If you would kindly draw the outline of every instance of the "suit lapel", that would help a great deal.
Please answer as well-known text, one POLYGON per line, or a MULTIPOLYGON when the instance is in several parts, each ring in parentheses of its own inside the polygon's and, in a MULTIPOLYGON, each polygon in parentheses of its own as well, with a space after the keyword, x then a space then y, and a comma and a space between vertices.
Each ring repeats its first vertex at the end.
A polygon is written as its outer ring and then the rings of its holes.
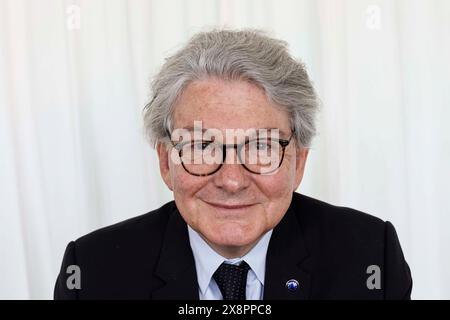
POLYGON ((311 276, 308 270, 308 266, 311 261, 308 254, 300 225, 295 212, 299 208, 295 208, 295 195, 291 205, 283 218, 280 222, 274 229, 269 245, 266 260, 266 270, 264 290, 264 300, 303 300, 309 298, 311 287, 311 276), (296 280, 299 284, 298 289, 293 292, 289 291, 286 287, 286 282, 290 280, 296 280))
POLYGON ((163 241, 160 258, 156 268, 155 275, 164 281, 166 284, 152 292, 152 298, 159 300, 198 300, 198 285, 194 259, 190 245, 188 233, 186 224, 180 215, 176 207, 171 213, 168 223, 163 241))

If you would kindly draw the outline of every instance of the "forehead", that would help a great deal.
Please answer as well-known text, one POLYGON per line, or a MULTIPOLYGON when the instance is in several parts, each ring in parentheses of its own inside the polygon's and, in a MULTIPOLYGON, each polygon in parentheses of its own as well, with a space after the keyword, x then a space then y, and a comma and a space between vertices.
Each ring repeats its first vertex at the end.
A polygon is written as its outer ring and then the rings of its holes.
POLYGON ((193 127, 195 121, 202 121, 203 128, 229 129, 272 128, 278 128, 282 131, 290 132, 289 118, 287 113, 271 103, 270 103, 265 94, 264 90, 254 84, 241 80, 227 81, 211 78, 210 79, 200 80, 192 82, 184 89, 175 106, 174 117, 174 128, 186 128, 193 127))

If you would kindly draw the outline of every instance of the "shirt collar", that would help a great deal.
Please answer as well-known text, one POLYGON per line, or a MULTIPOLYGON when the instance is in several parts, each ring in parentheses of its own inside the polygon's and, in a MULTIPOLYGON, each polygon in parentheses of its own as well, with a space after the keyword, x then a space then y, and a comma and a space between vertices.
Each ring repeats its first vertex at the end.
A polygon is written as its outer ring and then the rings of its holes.
POLYGON ((188 231, 190 244, 193 252, 196 268, 199 287, 202 294, 205 294, 214 273, 220 265, 224 262, 232 264, 239 264, 242 260, 246 261, 262 285, 264 284, 267 250, 271 235, 273 230, 270 230, 264 234, 258 242, 247 254, 242 257, 233 259, 227 259, 222 256, 212 249, 200 235, 188 225, 188 231))

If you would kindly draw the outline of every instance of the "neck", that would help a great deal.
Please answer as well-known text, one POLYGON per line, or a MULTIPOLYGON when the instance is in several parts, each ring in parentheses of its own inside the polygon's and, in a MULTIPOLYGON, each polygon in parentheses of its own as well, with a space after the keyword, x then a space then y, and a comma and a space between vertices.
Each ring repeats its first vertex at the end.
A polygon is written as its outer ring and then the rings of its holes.
POLYGON ((205 238, 201 235, 201 236, 205 241, 212 249, 223 257, 227 259, 231 259, 240 258, 246 255, 258 242, 262 237, 261 235, 256 241, 255 241, 249 244, 242 246, 222 246, 212 243, 205 238))

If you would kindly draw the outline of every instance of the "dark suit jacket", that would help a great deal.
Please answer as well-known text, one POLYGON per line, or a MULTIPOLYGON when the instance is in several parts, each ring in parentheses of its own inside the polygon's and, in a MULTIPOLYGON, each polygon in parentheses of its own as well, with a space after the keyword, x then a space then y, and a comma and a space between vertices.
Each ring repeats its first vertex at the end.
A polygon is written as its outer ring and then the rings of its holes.
MULTIPOLYGON (((409 299, 412 287, 412 281, 409 268, 405 260, 393 224, 349 208, 335 206, 294 192, 291 205, 282 220, 274 229, 267 251, 264 299, 409 299), (372 273, 367 274, 367 268, 372 265, 379 266, 381 273, 381 289, 368 289, 367 280, 372 273), (290 278, 299 281, 299 289, 293 293, 287 290, 285 284, 290 278)), ((54 291, 54 299, 198 299, 198 287, 194 260, 188 237, 187 226, 177 209, 175 202, 171 201, 154 211, 96 231, 68 244, 54 291), (81 289, 67 289, 66 280, 72 273, 66 273, 68 265, 79 265, 81 272, 81 289)))

